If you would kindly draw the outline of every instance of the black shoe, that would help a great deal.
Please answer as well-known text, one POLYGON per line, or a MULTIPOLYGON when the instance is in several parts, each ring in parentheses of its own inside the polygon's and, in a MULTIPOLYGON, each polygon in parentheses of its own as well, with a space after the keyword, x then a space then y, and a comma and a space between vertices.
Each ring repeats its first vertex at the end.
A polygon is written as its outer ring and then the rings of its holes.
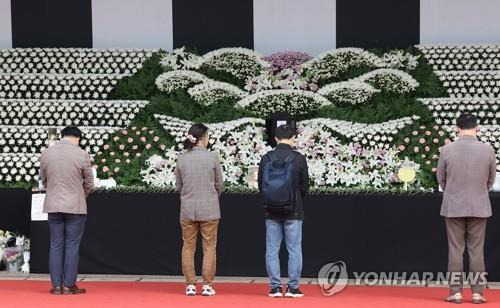
POLYGON ((269 297, 276 298, 278 298, 283 297, 282 288, 280 287, 275 287, 277 288, 272 288, 269 293, 269 297))
POLYGON ((295 288, 297 289, 288 287, 286 292, 285 297, 290 298, 299 298, 304 296, 304 294, 299 290, 301 289, 295 288))

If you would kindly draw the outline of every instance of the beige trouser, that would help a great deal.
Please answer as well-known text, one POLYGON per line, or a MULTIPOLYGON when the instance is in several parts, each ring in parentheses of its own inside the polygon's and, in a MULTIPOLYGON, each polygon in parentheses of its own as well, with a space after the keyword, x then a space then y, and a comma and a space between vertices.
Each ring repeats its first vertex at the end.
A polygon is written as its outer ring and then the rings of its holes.
POLYGON ((449 251, 448 270, 450 277, 450 288, 451 294, 462 292, 464 267, 463 266, 465 245, 467 248, 469 259, 469 273, 465 274, 473 277, 469 279, 473 293, 478 293, 482 294, 486 283, 485 277, 475 276, 485 272, 484 251, 484 246, 487 218, 463 217, 458 218, 446 218, 446 225, 448 240, 449 251))
POLYGON ((196 277, 194 261, 194 257, 196 249, 196 245, 198 234, 201 230, 202 239, 203 255, 202 275, 204 284, 211 284, 215 278, 216 266, 216 253, 217 233, 219 220, 213 220, 209 221, 181 221, 182 237, 184 242, 182 252, 182 270, 187 284, 192 284, 196 283, 196 277))

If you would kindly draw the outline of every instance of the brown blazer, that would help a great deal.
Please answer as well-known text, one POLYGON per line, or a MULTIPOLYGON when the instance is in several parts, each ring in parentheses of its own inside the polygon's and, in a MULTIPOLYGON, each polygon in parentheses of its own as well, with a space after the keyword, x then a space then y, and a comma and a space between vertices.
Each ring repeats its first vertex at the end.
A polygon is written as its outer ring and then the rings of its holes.
POLYGON ((180 194, 181 202, 180 221, 206 221, 220 219, 219 197, 223 188, 223 181, 220 163, 217 155, 203 148, 196 147, 191 150, 181 154, 178 158, 175 171, 176 177, 176 189, 180 194))
POLYGON ((456 141, 443 147, 440 154, 437 170, 437 179, 444 192, 443 200, 441 210, 441 215, 449 218, 458 217, 476 217, 484 218, 492 216, 492 211, 489 196, 489 191, 495 182, 496 174, 496 159, 494 149, 488 144, 478 141, 477 138, 470 136, 465 136, 460 138, 456 141))
POLYGON ((46 195, 44 203, 44 213, 53 213, 87 214, 86 198, 94 188, 94 179, 89 154, 77 146, 70 143, 67 141, 63 140, 58 143, 44 150, 40 159, 40 176, 43 184, 46 189, 46 195))

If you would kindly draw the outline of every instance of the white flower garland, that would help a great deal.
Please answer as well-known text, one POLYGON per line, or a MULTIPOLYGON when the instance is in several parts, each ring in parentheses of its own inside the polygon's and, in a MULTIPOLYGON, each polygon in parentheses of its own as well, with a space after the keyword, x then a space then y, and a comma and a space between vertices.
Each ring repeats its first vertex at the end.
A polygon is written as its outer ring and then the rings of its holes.
POLYGON ((262 71, 269 67, 271 65, 262 59, 262 55, 250 49, 242 48, 222 48, 210 52, 203 55, 200 63, 200 67, 212 69, 228 73, 239 79, 244 80, 251 77, 260 75, 262 71))
POLYGON ((29 182, 33 180, 36 181, 38 180, 39 160, 40 154, 15 153, 17 154, 0 153, 0 182, 6 183, 21 182, 29 182))
POLYGON ((371 124, 345 121, 325 118, 319 118, 301 121, 299 122, 300 126, 305 127, 312 126, 330 130, 343 136, 354 142, 358 142, 364 147, 368 147, 389 148, 392 144, 395 135, 401 130, 410 125, 414 124, 419 118, 417 115, 410 117, 405 117, 380 123, 371 124))
POLYGON ((415 69, 418 65, 418 61, 420 57, 419 55, 415 56, 410 53, 406 52, 402 50, 394 50, 384 54, 382 58, 385 64, 385 67, 395 69, 400 69, 406 71, 411 71, 415 69))
POLYGON ((352 80, 364 82, 372 84, 376 87, 383 91, 396 93, 401 94, 405 94, 413 91, 418 88, 419 84, 411 75, 405 72, 400 70, 390 69, 377 69, 352 79, 352 80))
POLYGON ((0 73, 26 73, 61 74, 133 74, 141 68, 144 61, 151 57, 158 50, 154 49, 147 50, 145 49, 101 49, 79 48, 17 48, 13 49, 4 49, 0 50, 0 73))
POLYGON ((500 45, 486 44, 482 44, 480 45, 418 45, 417 47, 424 55, 434 70, 472 70, 476 71, 481 70, 500 70, 500 45))
POLYGON ((209 80, 209 78, 204 75, 197 72, 186 70, 176 70, 174 71, 169 71, 161 74, 156 78, 155 83, 158 89, 163 92, 167 93, 171 93, 177 90, 189 88, 191 86, 209 80))
POLYGON ((61 126, 65 125, 92 126, 113 126, 126 127, 130 122, 149 102, 147 101, 135 101, 115 100, 107 101, 101 100, 97 101, 91 100, 14 100, 0 100, 0 125, 47 126, 61 126))
POLYGON ((237 87, 231 84, 223 82, 213 81, 207 81, 200 84, 198 84, 188 89, 188 94, 197 102, 204 105, 209 105, 229 100, 237 100, 244 97, 248 94, 237 87))
MULTIPOLYGON (((48 129, 53 127, 45 126, 12 126, 0 125, 0 153, 40 153, 48 144, 48 129)), ((83 134, 83 137, 80 143, 82 147, 88 152, 92 154, 98 152, 100 147, 109 139, 114 132, 121 128, 116 127, 79 127, 83 134)), ((65 127, 54 127, 60 130, 65 127)))
POLYGON ((462 113, 469 113, 474 114, 478 117, 480 124, 491 124, 495 125, 500 123, 500 98, 479 98, 435 98, 417 99, 422 103, 432 112, 437 124, 444 125, 454 125, 457 117, 462 113))
POLYGON ((365 65, 371 68, 384 67, 385 65, 383 61, 376 55, 360 48, 338 48, 326 52, 306 62, 301 66, 304 73, 312 79, 329 79, 338 77, 341 74, 347 72, 350 68, 359 67, 365 65))
POLYGON ((298 90, 266 90, 248 96, 244 98, 236 103, 237 107, 246 109, 259 114, 271 114, 280 111, 286 111, 294 115, 306 114, 312 111, 331 104, 329 100, 322 96, 313 92, 298 90))
POLYGON ((185 47, 180 48, 174 49, 171 53, 167 53, 162 56, 160 60, 160 65, 166 70, 198 70, 202 63, 202 58, 194 54, 185 51, 185 47))
POLYGON ((319 89, 317 93, 324 96, 334 103, 344 103, 356 105, 357 104, 361 104, 369 101, 374 94, 381 91, 374 88, 374 87, 367 83, 359 81, 353 80, 351 81, 339 82, 326 85, 319 89))
POLYGON ((0 98, 17 99, 105 99, 115 86, 120 79, 129 75, 109 75, 87 74, 80 75, 74 74, 0 74, 0 98))
POLYGON ((443 85, 447 90, 450 96, 458 98, 467 97, 484 97, 495 98, 500 95, 500 71, 435 71, 436 74, 443 83, 443 85))

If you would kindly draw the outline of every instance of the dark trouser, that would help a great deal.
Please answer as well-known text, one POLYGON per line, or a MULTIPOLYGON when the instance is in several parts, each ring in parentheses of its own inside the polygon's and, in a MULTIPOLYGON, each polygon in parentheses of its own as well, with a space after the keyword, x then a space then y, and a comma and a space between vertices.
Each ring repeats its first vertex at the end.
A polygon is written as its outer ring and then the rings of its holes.
POLYGON ((468 279, 471 284, 472 292, 482 294, 486 283, 484 255, 484 246, 487 218, 465 217, 457 218, 446 218, 446 226, 448 239, 449 253, 448 270, 450 277, 450 288, 451 294, 461 293, 464 279, 463 274, 464 270, 463 266, 464 256, 464 252, 466 245, 469 257, 469 273, 466 273, 468 279))
POLYGON ((50 244, 49 267, 53 287, 58 287, 62 286, 71 287, 75 286, 78 272, 79 254, 79 250, 80 244, 84 231, 86 215, 81 215, 61 213, 48 213, 48 220, 50 231, 50 244))

